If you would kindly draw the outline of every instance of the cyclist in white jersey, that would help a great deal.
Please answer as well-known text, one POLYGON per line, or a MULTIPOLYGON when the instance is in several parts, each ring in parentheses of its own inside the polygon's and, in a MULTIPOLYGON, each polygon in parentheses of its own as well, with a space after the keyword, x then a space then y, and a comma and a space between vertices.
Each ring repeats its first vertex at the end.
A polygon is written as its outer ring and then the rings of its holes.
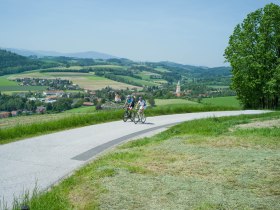
POLYGON ((142 97, 139 97, 139 100, 136 106, 136 107, 140 106, 139 109, 140 112, 144 112, 144 111, 146 108, 146 104, 145 99, 144 101, 142 97))

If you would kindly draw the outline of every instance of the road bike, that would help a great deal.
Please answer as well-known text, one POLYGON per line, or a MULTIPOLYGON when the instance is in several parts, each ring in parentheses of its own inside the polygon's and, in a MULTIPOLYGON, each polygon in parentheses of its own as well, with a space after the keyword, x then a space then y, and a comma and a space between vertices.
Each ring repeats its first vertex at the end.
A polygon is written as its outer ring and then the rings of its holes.
POLYGON ((135 113, 134 119, 134 123, 137 124, 139 122, 145 123, 146 119, 143 109, 142 112, 140 109, 139 111, 135 113))
POLYGON ((123 114, 123 121, 125 122, 129 119, 132 121, 134 121, 135 116, 135 112, 134 112, 132 107, 124 107, 124 111, 125 110, 123 114))

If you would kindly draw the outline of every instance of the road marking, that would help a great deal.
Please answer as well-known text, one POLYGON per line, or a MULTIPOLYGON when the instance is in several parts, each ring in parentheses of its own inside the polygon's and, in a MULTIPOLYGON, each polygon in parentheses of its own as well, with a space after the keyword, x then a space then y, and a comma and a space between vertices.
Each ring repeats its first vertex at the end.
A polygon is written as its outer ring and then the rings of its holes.
POLYGON ((118 144, 122 142, 133 138, 140 135, 156 130, 166 127, 169 127, 177 124, 179 123, 169 123, 171 124, 167 124, 151 128, 150 128, 140 131, 130 134, 123 136, 119 138, 115 139, 103 144, 96 147, 90 149, 70 159, 75 160, 82 161, 86 161, 92 158, 98 154, 109 148, 118 144))

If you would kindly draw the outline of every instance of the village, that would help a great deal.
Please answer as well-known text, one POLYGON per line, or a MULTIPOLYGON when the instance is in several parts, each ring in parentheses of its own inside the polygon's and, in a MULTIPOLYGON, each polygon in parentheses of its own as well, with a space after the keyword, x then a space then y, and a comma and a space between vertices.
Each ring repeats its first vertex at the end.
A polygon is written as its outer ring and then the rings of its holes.
POLYGON ((48 86, 48 90, 81 90, 81 89, 77 84, 73 84, 73 82, 68 80, 58 78, 54 79, 49 79, 31 78, 17 78, 13 80, 17 82, 18 82, 20 86, 48 86))

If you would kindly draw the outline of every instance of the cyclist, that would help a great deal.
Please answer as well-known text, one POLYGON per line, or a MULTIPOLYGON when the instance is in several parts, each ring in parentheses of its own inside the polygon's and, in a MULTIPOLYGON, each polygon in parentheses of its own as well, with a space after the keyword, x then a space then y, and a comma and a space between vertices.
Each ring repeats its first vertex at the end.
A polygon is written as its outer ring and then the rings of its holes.
POLYGON ((137 108, 139 104, 140 108, 139 106, 139 113, 142 112, 144 113, 144 111, 146 108, 147 107, 146 104, 145 100, 141 97, 139 97, 139 101, 138 101, 136 106, 137 108))
POLYGON ((126 101, 124 105, 125 108, 126 106, 128 111, 129 109, 129 114, 131 117, 131 112, 135 105, 135 103, 133 97, 132 97, 129 95, 128 94, 126 101))

